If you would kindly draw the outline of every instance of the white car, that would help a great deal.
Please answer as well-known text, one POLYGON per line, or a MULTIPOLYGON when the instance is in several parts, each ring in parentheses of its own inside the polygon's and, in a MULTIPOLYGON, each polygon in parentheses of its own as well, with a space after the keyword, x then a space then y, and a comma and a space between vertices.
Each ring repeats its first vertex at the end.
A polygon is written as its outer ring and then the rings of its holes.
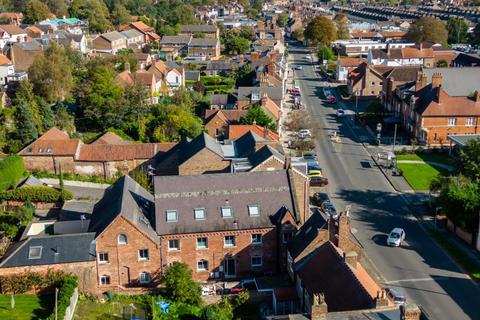
POLYGON ((298 137, 301 139, 310 138, 312 135, 310 130, 308 129, 302 129, 298 131, 298 137))
POLYGON ((336 114, 337 117, 341 117, 340 118, 345 116, 345 111, 342 109, 337 109, 336 114))
POLYGON ((387 244, 388 246, 392 246, 399 247, 405 239, 405 231, 401 228, 394 228, 390 233, 387 239, 387 244))
POLYGON ((301 70, 304 68, 301 66, 296 66, 295 69, 297 70, 301 70))

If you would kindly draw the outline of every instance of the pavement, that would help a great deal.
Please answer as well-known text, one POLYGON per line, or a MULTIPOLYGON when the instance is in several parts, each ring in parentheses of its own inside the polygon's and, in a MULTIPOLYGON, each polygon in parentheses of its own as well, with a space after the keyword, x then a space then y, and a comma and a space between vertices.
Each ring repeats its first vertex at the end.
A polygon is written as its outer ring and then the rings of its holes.
POLYGON ((293 65, 302 64, 303 70, 295 70, 296 85, 300 86, 303 101, 314 123, 313 130, 315 137, 319 162, 330 182, 327 189, 337 210, 343 210, 347 205, 351 205, 351 216, 352 230, 363 246, 365 254, 374 264, 380 276, 382 285, 398 287, 406 293, 408 300, 421 305, 431 319, 480 319, 480 289, 438 245, 428 236, 422 223, 416 216, 417 205, 424 195, 398 193, 376 165, 368 150, 369 134, 352 122, 352 104, 340 102, 340 106, 347 111, 347 117, 339 119, 335 116, 335 106, 324 101, 321 87, 332 86, 321 81, 312 64, 305 59, 306 53, 303 48, 289 48, 289 55, 293 65), (395 227, 403 227, 406 233, 406 244, 399 248, 392 248, 385 245, 387 234, 395 227), (342 139, 339 143, 332 142, 328 136, 332 131, 336 131, 342 139))

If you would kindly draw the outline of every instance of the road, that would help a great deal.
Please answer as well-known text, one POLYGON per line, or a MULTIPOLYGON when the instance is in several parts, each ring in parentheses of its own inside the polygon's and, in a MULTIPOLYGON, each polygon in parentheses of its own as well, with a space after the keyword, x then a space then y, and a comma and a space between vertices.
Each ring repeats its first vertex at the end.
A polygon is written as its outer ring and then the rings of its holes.
POLYGON ((307 54, 304 49, 290 46, 289 57, 292 65, 303 65, 303 70, 295 70, 295 82, 300 88, 303 101, 313 121, 313 128, 316 135, 317 152, 319 157, 319 162, 330 182, 328 191, 337 209, 343 210, 347 205, 351 205, 351 216, 352 230, 361 243, 368 258, 372 261, 383 280, 382 285, 400 287, 406 293, 408 300, 422 306, 432 319, 458 320, 463 319, 480 319, 480 290, 436 244, 425 232, 410 210, 404 196, 395 191, 373 162, 365 148, 354 133, 362 128, 354 127, 351 118, 336 119, 334 106, 322 101, 322 87, 328 85, 320 80, 313 66, 305 58, 307 54), (394 227, 403 227, 406 233, 406 244, 400 248, 393 248, 385 246, 386 236, 394 227), (332 143, 327 136, 333 130, 339 131, 341 138, 341 143, 332 143))

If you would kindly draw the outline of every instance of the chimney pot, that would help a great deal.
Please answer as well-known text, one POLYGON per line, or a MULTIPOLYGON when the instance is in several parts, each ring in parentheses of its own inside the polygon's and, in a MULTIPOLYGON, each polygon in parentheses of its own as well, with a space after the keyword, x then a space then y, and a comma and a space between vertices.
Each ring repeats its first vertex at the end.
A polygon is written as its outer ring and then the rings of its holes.
POLYGON ((480 102, 480 90, 476 90, 474 94, 474 101, 476 102, 480 102))
POLYGON ((311 320, 326 320, 328 315, 328 307, 324 299, 324 295, 320 293, 316 293, 314 294, 313 295, 313 300, 311 308, 311 320))
POLYGON ((434 73, 432 76, 432 87, 436 87, 435 88, 440 86, 442 82, 442 74, 440 73, 434 73))
POLYGON ((413 304, 408 304, 410 305, 402 305, 400 306, 401 320, 419 320, 421 315, 421 311, 418 306, 413 304))

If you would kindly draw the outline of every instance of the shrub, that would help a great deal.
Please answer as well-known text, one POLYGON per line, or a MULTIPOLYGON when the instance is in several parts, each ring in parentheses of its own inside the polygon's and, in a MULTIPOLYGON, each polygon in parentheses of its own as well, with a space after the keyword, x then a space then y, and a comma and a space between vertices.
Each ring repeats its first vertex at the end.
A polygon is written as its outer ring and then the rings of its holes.
POLYGON ((418 147, 415 151, 416 154, 420 154, 424 153, 425 149, 422 147, 418 147))
MULTIPOLYGON (((63 319, 65 316, 66 310, 70 304, 70 300, 76 288, 78 283, 78 279, 76 275, 65 275, 61 280, 58 285, 59 287, 57 309, 57 313, 58 319, 63 319)), ((48 319, 53 320, 55 319, 55 310, 48 319)))
POLYGON ((67 200, 71 200, 73 196, 71 192, 67 190, 60 190, 53 188, 45 186, 33 186, 31 187, 24 187, 12 190, 0 192, 0 200, 28 201, 33 202, 44 202, 53 203, 61 201, 61 199, 67 200))
POLYGON ((6 157, 6 158, 0 161, 0 191, 3 191, 15 186, 18 181, 25 175, 26 170, 23 161, 22 157, 13 154, 6 157))

